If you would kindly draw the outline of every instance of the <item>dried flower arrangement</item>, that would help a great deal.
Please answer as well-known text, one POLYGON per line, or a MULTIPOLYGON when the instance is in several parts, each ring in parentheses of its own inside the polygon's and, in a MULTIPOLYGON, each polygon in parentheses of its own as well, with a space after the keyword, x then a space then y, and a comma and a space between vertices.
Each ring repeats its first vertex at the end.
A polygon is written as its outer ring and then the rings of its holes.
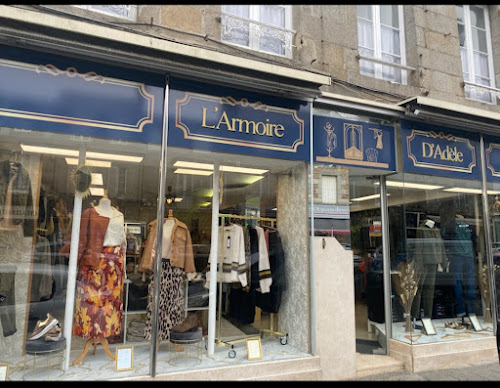
POLYGON ((406 316, 405 332, 412 332, 411 317, 411 307, 415 296, 417 292, 420 276, 416 263, 413 261, 399 263, 397 267, 397 273, 393 274, 393 284, 400 298, 400 300, 406 316))

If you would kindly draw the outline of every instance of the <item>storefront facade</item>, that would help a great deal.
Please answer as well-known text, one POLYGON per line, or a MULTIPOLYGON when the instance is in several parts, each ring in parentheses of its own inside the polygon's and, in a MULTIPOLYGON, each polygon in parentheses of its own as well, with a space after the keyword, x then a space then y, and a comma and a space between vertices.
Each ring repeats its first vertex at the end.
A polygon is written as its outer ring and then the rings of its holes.
POLYGON ((290 361, 284 373, 319 377, 318 357, 312 357, 311 282, 307 180, 311 127, 311 101, 289 99, 217 85, 102 64, 3 45, 2 72, 2 148, 4 165, 2 291, 5 296, 2 318, 2 361, 11 380, 145 378, 182 372, 193 378, 202 378, 198 371, 222 364, 240 367, 255 376, 263 371, 251 361, 290 361), (210 265, 218 250, 224 259, 223 265, 210 265), (85 367, 107 369, 101 375, 89 374, 85 367))
POLYGON ((3 167, 2 266, 2 337, 0 362, 12 380, 156 378, 203 379, 262 378, 343 379, 355 376, 358 338, 376 342, 380 352, 401 360, 412 371, 450 364, 450 346, 462 363, 497 358, 493 251, 496 246, 498 170, 494 160, 500 141, 490 134, 405 118, 404 109, 380 110, 376 115, 360 106, 350 110, 316 102, 309 89, 300 97, 284 97, 260 88, 237 87, 227 74, 220 82, 139 68, 2 45, 0 123, 3 167), (103 217, 113 221, 114 233, 105 236, 92 260, 93 232, 103 217), (443 233, 450 218, 455 226, 466 224, 471 243, 455 243, 456 233, 443 233), (427 254, 429 238, 420 239, 426 220, 438 231, 429 242, 442 244, 441 254, 427 254), (234 257, 219 267, 209 264, 226 248, 234 257), (459 279, 454 256, 458 256, 464 276, 459 279), (367 338, 358 336, 357 325, 368 328, 367 338), (358 319, 357 307, 365 308, 366 318, 358 319), (454 296, 464 291, 464 308, 454 296), (469 250, 467 255, 455 252, 458 246, 469 250), (442 260, 428 264, 428 256, 442 260), (44 333, 34 339, 38 326, 44 333), (181 336, 172 342, 171 331, 181 336), (36 367, 49 360, 49 368, 36 367), (44 322, 54 324, 44 331, 44 322))
POLYGON ((446 113, 448 122, 408 115, 408 109, 390 109, 358 104, 346 108, 321 98, 315 105, 314 164, 318 193, 314 199, 318 211, 315 222, 317 235, 335 237, 343 247, 337 246, 338 253, 348 246, 353 252, 357 353, 386 354, 403 362, 406 368, 415 372, 453 367, 461 363, 471 363, 499 358, 496 343, 497 320, 495 247, 496 243, 494 220, 498 211, 496 204, 494 154, 497 140, 487 123, 481 130, 480 118, 473 127, 450 107, 446 113), (329 186, 337 188, 337 198, 324 199, 324 184, 330 180, 329 186))

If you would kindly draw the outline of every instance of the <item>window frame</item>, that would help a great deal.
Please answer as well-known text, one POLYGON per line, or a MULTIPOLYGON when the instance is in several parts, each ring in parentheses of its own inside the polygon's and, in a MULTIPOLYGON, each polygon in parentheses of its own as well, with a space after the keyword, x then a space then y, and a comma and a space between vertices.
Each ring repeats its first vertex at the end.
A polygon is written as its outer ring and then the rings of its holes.
MULTIPOLYGON (((398 21, 399 27, 387 26, 399 32, 400 56, 400 64, 389 62, 383 59, 382 44, 382 29, 380 5, 370 5, 372 12, 372 19, 366 19, 356 14, 356 27, 359 34, 358 21, 361 20, 372 23, 373 28, 374 38, 373 57, 367 57, 359 54, 359 47, 365 48, 359 45, 359 38, 358 41, 358 53, 360 60, 363 60, 372 62, 374 66, 374 75, 364 74, 360 70, 360 74, 398 84, 407 85, 408 75, 408 71, 414 70, 411 68, 406 66, 406 47, 404 21, 404 10, 402 5, 397 5, 398 13, 398 21), (401 71, 401 82, 396 81, 393 79, 388 79, 383 76, 382 66, 386 66, 398 69, 401 71)), ((388 55, 395 56, 394 54, 390 54, 388 55)), ((366 48, 371 50, 371 48, 366 48)))
POLYGON ((285 13, 285 26, 282 27, 275 25, 264 23, 260 21, 260 8, 263 5, 248 5, 249 9, 249 18, 241 17, 224 11, 224 5, 221 6, 221 42, 231 45, 245 48, 262 53, 288 58, 292 58, 292 45, 283 44, 285 53, 283 54, 274 53, 269 51, 260 50, 260 38, 258 30, 261 26, 274 29, 291 35, 290 42, 292 41, 292 37, 295 33, 295 31, 291 29, 292 15, 292 9, 290 5, 285 5, 273 4, 271 5, 283 8, 285 13), (231 40, 225 40, 222 31, 224 27, 222 20, 226 17, 236 19, 257 27, 249 28, 248 35, 249 33, 249 42, 248 46, 232 42, 231 40))
MULTIPOLYGON (((466 50, 466 58, 468 69, 469 81, 465 80, 463 66, 462 68, 462 72, 465 88, 465 98, 469 100, 475 101, 491 105, 496 105, 496 95, 493 91, 489 93, 491 101, 486 101, 476 96, 474 89, 476 87, 481 91, 486 86, 486 90, 496 88, 495 81, 495 77, 493 61, 492 40, 491 35, 489 10, 487 6, 474 4, 473 6, 482 9, 484 13, 485 27, 484 29, 486 37, 487 58, 489 75, 489 85, 484 85, 476 83, 475 80, 478 76, 485 79, 485 77, 478 75, 475 70, 474 55, 475 52, 482 54, 480 51, 474 50, 472 41, 471 5, 460 4, 455 7, 462 7, 464 20, 463 23, 458 20, 458 13, 457 16, 457 25, 463 25, 465 34, 464 47, 459 44, 460 48, 460 57, 462 52, 462 47, 466 50), (467 85, 471 85, 472 89, 467 92, 467 85)), ((461 67, 462 65, 462 58, 461 60, 461 67)))

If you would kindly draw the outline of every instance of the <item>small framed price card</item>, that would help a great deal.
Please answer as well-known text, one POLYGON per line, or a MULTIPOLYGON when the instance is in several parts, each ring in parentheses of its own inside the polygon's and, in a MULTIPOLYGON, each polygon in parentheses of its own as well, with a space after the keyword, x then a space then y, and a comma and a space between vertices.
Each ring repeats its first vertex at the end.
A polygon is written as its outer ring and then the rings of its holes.
POLYGON ((129 346, 125 346, 116 348, 115 365, 115 371, 124 371, 133 369, 133 347, 129 346))
POLYGON ((9 366, 8 364, 0 364, 0 381, 6 381, 8 380, 9 366))
POLYGON ((421 320, 423 324, 425 333, 427 335, 435 335, 436 333, 436 331, 432 321, 430 318, 422 318, 421 320))
POLYGON ((478 320, 477 316, 474 314, 469 314, 469 318, 473 327, 475 331, 482 331, 483 329, 481 326, 480 322, 478 320))
POLYGON ((246 338, 247 358, 249 360, 257 360, 262 359, 262 353, 261 342, 260 338, 248 338, 247 340, 246 338))

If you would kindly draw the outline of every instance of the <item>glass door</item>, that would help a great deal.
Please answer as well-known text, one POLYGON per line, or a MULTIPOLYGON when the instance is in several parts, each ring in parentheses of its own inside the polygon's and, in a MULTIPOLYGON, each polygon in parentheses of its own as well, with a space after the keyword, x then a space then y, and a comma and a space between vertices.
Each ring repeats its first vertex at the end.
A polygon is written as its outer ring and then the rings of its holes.
POLYGON ((384 281, 382 249, 382 219, 380 189, 380 181, 379 176, 367 175, 352 169, 349 181, 349 201, 351 244, 353 255, 355 294, 356 351, 365 354, 386 354, 384 299, 384 281))

